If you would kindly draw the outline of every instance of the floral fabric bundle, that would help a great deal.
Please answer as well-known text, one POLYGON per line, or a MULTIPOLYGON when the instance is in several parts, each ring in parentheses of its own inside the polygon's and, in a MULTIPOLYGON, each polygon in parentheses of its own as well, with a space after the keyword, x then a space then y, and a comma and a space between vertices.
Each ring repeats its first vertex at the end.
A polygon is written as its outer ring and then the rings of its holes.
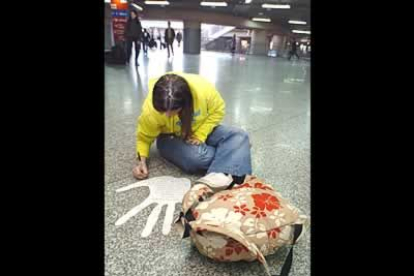
MULTIPOLYGON (((293 245, 302 235, 309 224, 309 217, 301 215, 298 209, 290 205, 272 186, 253 176, 247 176, 243 184, 234 186, 233 188, 215 192, 208 185, 197 183, 187 192, 183 199, 182 206, 182 211, 176 223, 179 228, 184 232, 184 237, 190 236, 195 245, 202 254, 217 261, 252 261, 257 260, 263 264, 268 275, 271 275, 264 256, 275 253, 278 248, 287 245, 293 245)), ((284 264, 289 267, 281 270, 287 275, 291 265, 291 256, 288 264, 284 264)))

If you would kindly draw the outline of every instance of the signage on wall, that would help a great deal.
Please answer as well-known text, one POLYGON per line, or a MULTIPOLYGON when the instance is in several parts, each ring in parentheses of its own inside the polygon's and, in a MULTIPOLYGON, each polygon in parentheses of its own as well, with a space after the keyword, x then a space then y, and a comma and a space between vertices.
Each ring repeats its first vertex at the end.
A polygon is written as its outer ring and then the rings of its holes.
POLYGON ((128 15, 128 14, 127 10, 112 10, 112 16, 115 17, 127 17, 128 15))
POLYGON ((112 24, 113 32, 115 43, 121 42, 125 41, 125 31, 128 14, 128 2, 124 0, 111 0, 112 18, 112 24))

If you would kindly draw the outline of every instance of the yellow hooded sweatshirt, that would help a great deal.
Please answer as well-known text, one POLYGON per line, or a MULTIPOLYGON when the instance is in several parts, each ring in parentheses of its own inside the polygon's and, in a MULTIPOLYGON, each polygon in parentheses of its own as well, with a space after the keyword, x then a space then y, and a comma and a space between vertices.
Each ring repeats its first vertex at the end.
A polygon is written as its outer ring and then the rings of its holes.
MULTIPOLYGON (((208 136, 212 131, 221 121, 225 114, 225 105, 224 101, 219 93, 211 83, 199 75, 176 72, 170 72, 184 78, 189 85, 193 98, 194 112, 192 126, 193 136, 204 143, 208 136)), ((149 92, 143 104, 142 111, 138 119, 137 132, 137 138, 136 149, 139 154, 144 157, 148 157, 151 144, 158 135, 164 133, 173 133, 177 136, 181 136, 181 122, 178 116, 168 117, 164 114, 159 113, 153 106, 152 101, 153 88, 159 78, 149 80, 149 92)))

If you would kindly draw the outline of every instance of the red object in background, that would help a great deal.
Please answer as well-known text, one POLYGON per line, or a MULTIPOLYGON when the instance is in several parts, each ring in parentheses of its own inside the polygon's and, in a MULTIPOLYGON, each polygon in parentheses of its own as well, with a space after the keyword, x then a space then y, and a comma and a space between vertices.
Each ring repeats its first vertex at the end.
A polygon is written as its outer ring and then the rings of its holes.
POLYGON ((115 23, 114 26, 114 28, 121 29, 119 30, 124 30, 125 28, 125 24, 121 23, 115 23))
POLYGON ((128 2, 125 0, 111 0, 111 7, 114 7, 111 9, 122 10, 128 10, 128 2))
POLYGON ((119 42, 125 41, 125 31, 128 14, 128 2, 123 0, 111 0, 112 18, 112 25, 115 44, 119 42))

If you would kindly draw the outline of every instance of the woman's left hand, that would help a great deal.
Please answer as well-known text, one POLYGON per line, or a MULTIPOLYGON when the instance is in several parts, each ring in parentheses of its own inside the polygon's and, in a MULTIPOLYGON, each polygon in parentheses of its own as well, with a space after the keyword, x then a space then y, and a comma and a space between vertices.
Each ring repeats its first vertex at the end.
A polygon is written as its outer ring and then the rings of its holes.
POLYGON ((202 142, 193 136, 190 138, 188 138, 186 142, 192 145, 198 145, 202 144, 202 142))

